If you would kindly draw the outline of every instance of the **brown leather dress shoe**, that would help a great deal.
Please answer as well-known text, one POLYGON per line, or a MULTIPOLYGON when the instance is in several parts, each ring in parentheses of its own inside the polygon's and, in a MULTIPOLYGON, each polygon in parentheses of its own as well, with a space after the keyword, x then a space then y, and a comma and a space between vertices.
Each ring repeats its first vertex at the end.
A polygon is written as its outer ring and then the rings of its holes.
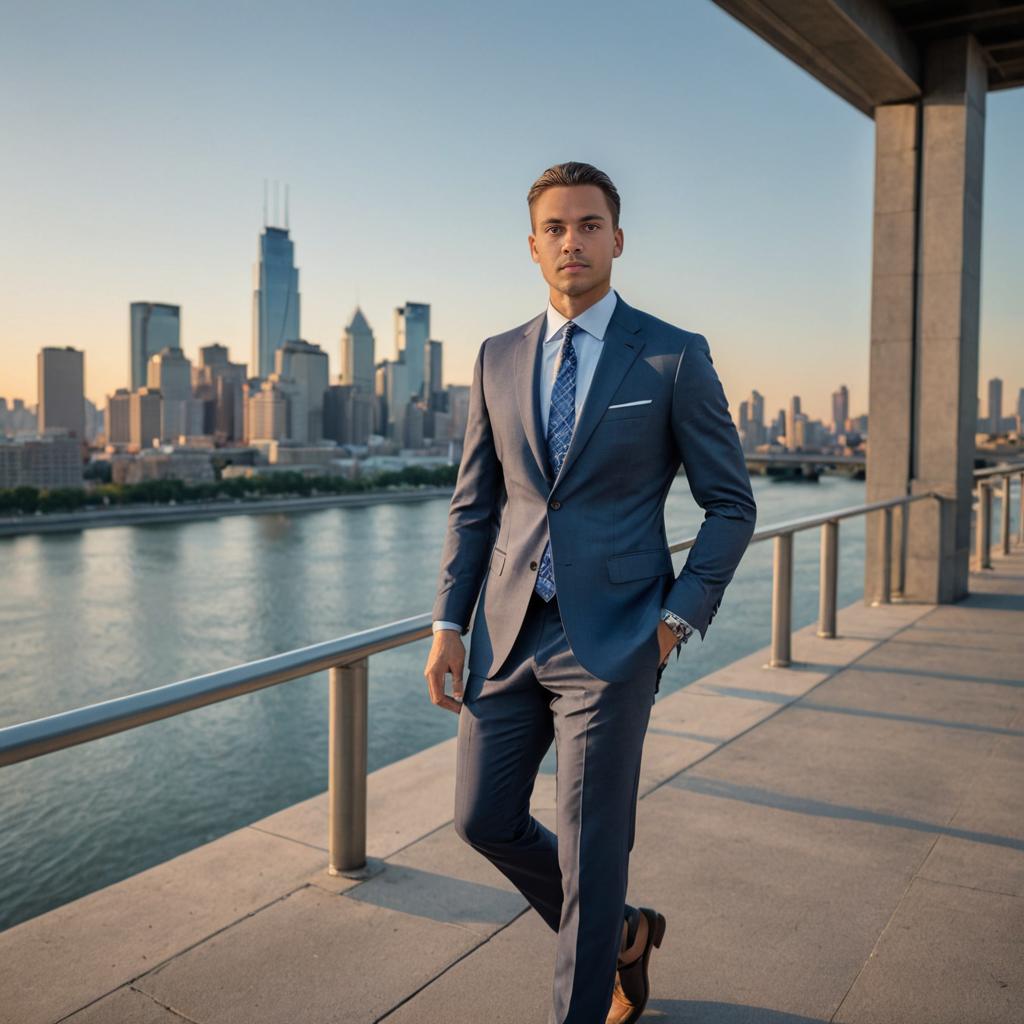
POLYGON ((664 916, 651 908, 641 907, 635 909, 626 919, 627 929, 625 950, 620 954, 611 1003, 605 1024, 635 1024, 639 1019, 647 1003, 650 992, 648 965, 652 947, 661 945, 666 925, 664 916))

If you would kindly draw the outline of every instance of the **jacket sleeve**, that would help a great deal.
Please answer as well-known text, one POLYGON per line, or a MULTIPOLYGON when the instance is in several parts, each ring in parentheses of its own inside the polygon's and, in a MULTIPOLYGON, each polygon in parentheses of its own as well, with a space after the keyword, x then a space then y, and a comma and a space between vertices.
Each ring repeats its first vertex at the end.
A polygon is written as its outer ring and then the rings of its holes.
POLYGON ((465 635, 478 596, 500 520, 500 504, 504 489, 502 468, 496 452, 483 387, 483 368, 486 339, 478 353, 474 367, 462 457, 450 506, 432 619, 459 623, 465 635))
POLYGON ((729 411, 727 400, 713 363, 705 336, 691 333, 681 357, 674 384, 672 411, 672 429, 693 498, 706 514, 680 574, 661 603, 691 624, 703 639, 753 533, 757 510, 738 432, 729 411))

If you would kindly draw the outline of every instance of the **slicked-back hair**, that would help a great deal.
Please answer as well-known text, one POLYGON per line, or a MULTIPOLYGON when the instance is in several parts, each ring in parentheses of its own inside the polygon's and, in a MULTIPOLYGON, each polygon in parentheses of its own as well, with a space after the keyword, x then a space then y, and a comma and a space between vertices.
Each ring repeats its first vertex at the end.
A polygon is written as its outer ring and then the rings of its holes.
POLYGON ((559 186, 594 185, 600 188, 604 194, 611 210, 613 230, 618 228, 621 205, 619 193, 608 175, 592 165, 583 162, 569 161, 550 167, 539 176, 530 188, 527 198, 532 224, 533 206, 537 198, 548 188, 559 186))

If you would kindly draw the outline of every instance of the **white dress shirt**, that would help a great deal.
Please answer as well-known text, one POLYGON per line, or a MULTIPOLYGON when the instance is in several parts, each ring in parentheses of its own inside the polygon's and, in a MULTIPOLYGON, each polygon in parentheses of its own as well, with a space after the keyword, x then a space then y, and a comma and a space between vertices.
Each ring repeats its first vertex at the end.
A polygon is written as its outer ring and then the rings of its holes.
MULTIPOLYGON (((571 320, 578 326, 571 339, 577 361, 575 401, 575 417, 577 423, 592 381, 595 369, 603 347, 605 333, 618 300, 614 290, 610 289, 602 298, 571 320)), ((542 335, 543 353, 538 398, 544 434, 546 438, 553 385, 558 372, 560 352, 568 320, 549 301, 542 335)), ((442 629, 453 629, 461 634, 463 627, 459 624, 442 620, 433 620, 432 632, 442 629)))

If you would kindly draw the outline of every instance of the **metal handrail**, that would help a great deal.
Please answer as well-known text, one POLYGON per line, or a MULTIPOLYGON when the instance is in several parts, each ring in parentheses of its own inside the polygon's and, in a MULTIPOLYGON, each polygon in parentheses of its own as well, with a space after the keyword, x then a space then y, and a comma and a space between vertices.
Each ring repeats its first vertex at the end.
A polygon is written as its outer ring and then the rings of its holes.
MULTIPOLYGON (((366 818, 368 659, 372 655, 431 636, 431 615, 426 613, 229 668, 0 729, 0 766, 13 764, 321 671, 329 670, 329 736, 328 841, 330 874, 360 874, 366 870, 366 818)), ((944 498, 938 491, 927 491, 792 519, 753 533, 751 543, 774 539, 771 659, 770 668, 790 665, 793 534, 822 526, 819 637, 835 637, 839 521, 880 511, 884 519, 879 604, 891 601, 892 511, 917 501, 944 498)), ((1008 465, 975 471, 978 495, 978 567, 990 567, 992 483, 1002 478, 1002 542, 1004 553, 1009 551, 1010 476, 1020 476, 1021 491, 1020 543, 1024 544, 1024 465, 1008 465)), ((696 535, 669 545, 670 552, 685 550, 695 543, 696 535)))

